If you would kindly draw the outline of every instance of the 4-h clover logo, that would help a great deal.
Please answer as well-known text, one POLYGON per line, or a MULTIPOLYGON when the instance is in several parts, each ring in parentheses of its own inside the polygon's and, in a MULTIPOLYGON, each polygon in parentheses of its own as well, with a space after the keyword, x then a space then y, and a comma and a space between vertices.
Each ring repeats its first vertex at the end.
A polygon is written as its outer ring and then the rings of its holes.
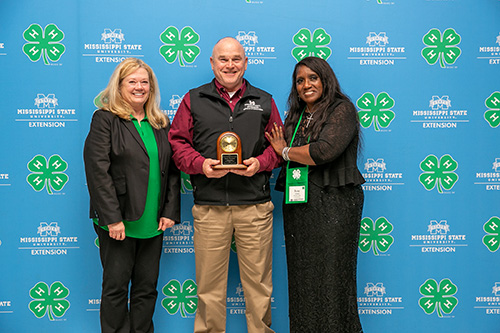
POLYGON ((453 296, 458 290, 457 286, 451 282, 451 280, 446 278, 440 281, 439 287, 435 279, 429 279, 425 281, 423 285, 420 286, 420 293, 425 296, 419 299, 419 306, 423 309, 426 314, 430 315, 437 309, 438 316, 442 318, 443 316, 442 312, 449 315, 454 309, 458 303, 458 299, 453 296))
POLYGON ((330 48, 326 46, 331 43, 331 36, 327 34, 325 30, 321 28, 315 30, 312 36, 310 30, 306 28, 301 28, 293 37, 293 41, 296 47, 291 50, 292 55, 298 62, 304 58, 310 56, 315 56, 325 60, 329 58, 332 52, 330 48))
POLYGON ((395 113, 390 109, 395 106, 395 101, 390 97, 388 93, 384 92, 379 93, 376 98, 372 92, 366 92, 357 100, 356 104, 360 110, 358 113, 359 115, 360 123, 364 128, 368 128, 373 122, 375 131, 380 131, 379 126, 383 128, 387 128, 395 117, 395 113))
POLYGON ((457 46, 461 40, 460 34, 459 36, 454 29, 450 28, 445 30, 442 36, 440 30, 433 28, 423 37, 423 43, 428 46, 423 49, 421 53, 428 64, 433 65, 439 60, 441 68, 445 67, 444 61, 449 65, 454 64, 460 55, 462 50, 457 46))
POLYGON ((484 224, 483 229, 487 234, 483 237, 482 242, 491 252, 495 252, 499 249, 500 245, 500 234, 499 230, 500 224, 500 220, 497 216, 493 216, 484 224))
POLYGON ((292 173, 293 180, 294 179, 296 180, 300 179, 301 175, 301 171, 298 169, 294 169, 292 173))
POLYGON ((48 194, 53 194, 51 190, 52 189, 56 191, 61 191, 70 178, 63 172, 67 169, 68 165, 59 155, 55 154, 50 157, 48 163, 44 156, 40 155, 36 155, 27 165, 28 169, 32 172, 27 177, 27 181, 35 191, 40 192, 46 185, 48 194))
POLYGON ((438 192, 443 194, 443 188, 446 190, 450 190, 458 180, 458 176, 454 171, 458 168, 458 163, 448 154, 442 156, 438 162, 437 156, 430 154, 420 164, 420 169, 425 172, 419 175, 419 180, 424 187, 429 191, 433 189, 437 184, 438 192))
POLYGON ((374 255, 379 256, 377 249, 381 252, 386 252, 393 243, 395 239, 389 234, 393 231, 393 226, 385 217, 381 217, 376 220, 374 225, 373 219, 366 217, 361 220, 360 233, 359 245, 359 249, 364 253, 368 252, 373 244, 373 249, 374 255))
POLYGON ((94 102, 93 100, 95 106, 99 109, 100 109, 104 106, 103 105, 101 101, 101 99, 102 93, 100 93, 94 98, 94 102))
POLYGON ((193 187, 189 175, 181 171, 181 192, 182 194, 186 194, 189 191, 193 191, 193 187))
POLYGON ((170 315, 173 315, 179 311, 180 308, 181 317, 186 318, 186 312, 189 314, 194 314, 197 308, 198 303, 197 292, 197 285, 193 280, 189 279, 184 282, 182 288, 179 281, 173 279, 166 284, 162 290, 163 294, 167 297, 160 302, 170 315))
POLYGON ((64 286, 60 281, 56 281, 49 287, 46 283, 42 282, 37 283, 30 291, 29 294, 33 300, 29 304, 29 308, 37 318, 41 318, 48 312, 49 320, 53 321, 55 316, 59 318, 63 316, 70 306, 70 302, 65 299, 69 294, 69 289, 64 286))
POLYGON ((65 46, 59 42, 64 39, 64 33, 54 24, 52 23, 47 25, 44 30, 39 24, 32 24, 24 31, 23 36, 28 43, 23 45, 23 51, 29 58, 33 62, 37 62, 43 55, 43 59, 46 66, 49 64, 48 58, 53 62, 57 62, 65 51, 65 46))
POLYGON ((200 48, 194 44, 198 42, 200 38, 198 34, 191 27, 187 26, 182 29, 180 33, 177 28, 173 26, 169 26, 166 30, 161 33, 160 39, 165 45, 161 45, 159 52, 170 65, 178 58, 181 67, 185 67, 183 60, 189 64, 193 63, 200 52, 200 48))
POLYGON ((484 116, 485 120, 489 123, 492 128, 497 128, 500 124, 500 92, 498 91, 497 91, 493 93, 485 100, 485 104, 488 109, 485 113, 484 116))

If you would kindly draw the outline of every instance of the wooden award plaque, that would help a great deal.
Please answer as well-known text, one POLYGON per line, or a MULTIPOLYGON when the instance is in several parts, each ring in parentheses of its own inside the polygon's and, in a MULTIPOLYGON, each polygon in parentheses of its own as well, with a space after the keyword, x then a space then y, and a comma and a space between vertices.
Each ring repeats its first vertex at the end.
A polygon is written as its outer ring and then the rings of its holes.
POLYGON ((238 135, 233 132, 228 131, 223 133, 218 137, 217 142, 217 158, 220 162, 219 166, 214 164, 213 169, 245 169, 248 167, 242 163, 241 148, 241 141, 238 135))

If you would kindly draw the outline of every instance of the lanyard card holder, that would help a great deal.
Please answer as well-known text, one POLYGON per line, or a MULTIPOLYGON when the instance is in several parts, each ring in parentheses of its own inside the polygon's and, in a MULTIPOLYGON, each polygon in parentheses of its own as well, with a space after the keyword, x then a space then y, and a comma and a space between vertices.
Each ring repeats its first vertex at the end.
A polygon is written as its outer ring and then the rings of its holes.
POLYGON ((285 204, 305 203, 307 202, 308 194, 308 166, 299 166, 290 168, 289 163, 287 164, 286 175, 285 204))
MULTIPOLYGON (((290 161, 288 161, 286 168, 285 204, 305 203, 307 202, 308 192, 308 165, 304 165, 297 163, 293 163, 291 168, 290 165, 290 161)), ((302 112, 295 129, 292 138, 290 142, 290 147, 292 147, 296 134, 301 122, 304 112, 305 108, 302 112)), ((308 140, 309 143, 309 137, 308 140)))

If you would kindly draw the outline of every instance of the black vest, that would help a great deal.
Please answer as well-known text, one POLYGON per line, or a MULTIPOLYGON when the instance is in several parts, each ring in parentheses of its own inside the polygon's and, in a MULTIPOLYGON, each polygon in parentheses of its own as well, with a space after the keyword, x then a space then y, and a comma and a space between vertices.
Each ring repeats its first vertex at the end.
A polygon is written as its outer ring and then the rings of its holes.
MULTIPOLYGON (((233 113, 228 103, 218 94, 214 80, 212 82, 191 90, 190 93, 191 111, 193 122, 193 146, 203 157, 216 159, 216 146, 219 135, 226 131, 233 131, 241 138, 242 152, 242 160, 260 155, 269 144, 264 135, 265 129, 271 115, 272 99, 271 95, 250 85, 247 80, 245 93, 235 106, 233 113)), ((239 176, 231 173, 220 179, 210 179, 201 174, 191 176, 195 204, 216 205, 240 205, 262 203, 271 200, 269 184, 270 172, 259 172, 251 177, 239 176)))

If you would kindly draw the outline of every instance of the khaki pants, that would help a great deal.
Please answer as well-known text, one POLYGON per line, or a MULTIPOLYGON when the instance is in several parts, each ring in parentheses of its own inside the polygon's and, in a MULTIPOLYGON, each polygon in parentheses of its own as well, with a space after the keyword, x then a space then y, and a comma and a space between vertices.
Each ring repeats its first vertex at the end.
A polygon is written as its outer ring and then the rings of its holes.
POLYGON ((194 221, 194 242, 196 266, 196 279, 198 291, 198 307, 195 319, 194 333, 225 333, 226 321, 226 301, 229 259, 232 236, 234 231, 237 250, 241 281, 246 301, 246 312, 247 328, 249 333, 262 333, 275 332, 269 328, 271 324, 272 264, 272 212, 274 207, 271 201, 265 203, 252 205, 218 206, 194 205, 192 210, 194 221))

